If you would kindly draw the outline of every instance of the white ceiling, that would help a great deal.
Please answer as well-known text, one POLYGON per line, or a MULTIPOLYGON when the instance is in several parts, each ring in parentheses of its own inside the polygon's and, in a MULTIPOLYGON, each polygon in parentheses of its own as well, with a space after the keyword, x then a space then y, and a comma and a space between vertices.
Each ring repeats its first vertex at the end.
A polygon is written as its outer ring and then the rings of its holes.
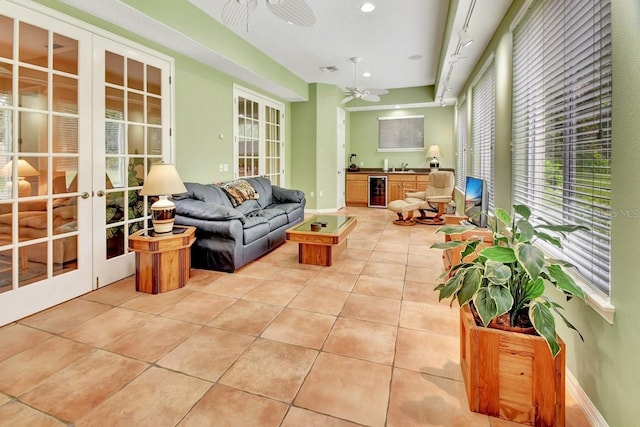
MULTIPOLYGON (((316 82, 334 84, 342 88, 354 85, 354 66, 350 58, 356 56, 363 58, 358 66, 358 87, 388 89, 440 84, 436 90, 439 102, 441 97, 450 103, 457 95, 486 46, 512 0, 458 0, 449 37, 443 42, 450 5, 450 0, 367 0, 377 6, 373 12, 366 14, 359 10, 365 0, 306 0, 316 16, 316 23, 311 27, 300 27, 288 24, 269 11, 264 0, 258 0, 258 6, 249 16, 249 24, 230 29, 308 83, 316 82), (450 64, 450 56, 459 49, 457 31, 467 22, 474 43, 460 51, 466 59, 450 64), (332 73, 320 71, 322 66, 335 66, 340 70, 332 73), (441 48, 447 52, 445 60, 440 62, 441 48), (372 77, 361 77, 364 71, 370 72, 372 77), (417 60, 408 59, 415 54, 422 57, 417 60), (439 72, 442 76, 440 83, 435 81, 439 72), (442 89, 447 78, 448 92, 442 89)), ((297 101, 299 97, 263 78, 252 70, 248 70, 208 49, 163 24, 149 18, 118 0, 62 0, 62 1, 152 40, 186 54, 286 99, 297 101)), ((187 0, 215 19, 221 21, 222 8, 228 0, 187 0)))

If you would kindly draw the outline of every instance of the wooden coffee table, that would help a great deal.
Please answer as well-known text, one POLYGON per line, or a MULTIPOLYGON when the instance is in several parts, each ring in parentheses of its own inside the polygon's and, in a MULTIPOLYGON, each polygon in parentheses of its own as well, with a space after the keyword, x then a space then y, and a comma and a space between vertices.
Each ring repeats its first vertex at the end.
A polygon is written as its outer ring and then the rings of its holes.
POLYGON ((319 215, 310 218, 302 223, 296 226, 286 230, 286 239, 295 242, 299 242, 299 263, 324 266, 331 266, 347 245, 347 236, 355 227, 357 223, 356 218, 352 216, 328 215, 319 215), (311 231, 311 223, 321 222, 324 225, 317 231, 311 231))

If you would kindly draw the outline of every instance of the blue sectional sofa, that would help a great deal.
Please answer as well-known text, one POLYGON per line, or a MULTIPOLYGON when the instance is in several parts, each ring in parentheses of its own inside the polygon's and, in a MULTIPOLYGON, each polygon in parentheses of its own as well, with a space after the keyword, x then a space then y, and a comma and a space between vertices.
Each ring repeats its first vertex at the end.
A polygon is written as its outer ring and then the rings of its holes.
POLYGON ((273 185, 268 179, 257 177, 216 184, 185 183, 187 193, 172 196, 176 206, 176 224, 196 227, 196 241, 191 248, 191 267, 228 272, 232 272, 272 250, 285 242, 285 229, 304 220, 305 195, 302 191, 287 189, 273 185))

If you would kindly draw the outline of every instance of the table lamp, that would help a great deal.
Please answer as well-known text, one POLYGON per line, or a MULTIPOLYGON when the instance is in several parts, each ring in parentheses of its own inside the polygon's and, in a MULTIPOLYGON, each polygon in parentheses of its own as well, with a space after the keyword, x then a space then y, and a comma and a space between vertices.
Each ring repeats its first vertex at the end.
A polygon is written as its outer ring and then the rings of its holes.
POLYGON ((427 157, 431 157, 430 164, 431 171, 438 171, 439 169, 439 162, 438 157, 441 157, 442 155, 438 145, 434 144, 430 145, 427 151, 427 157))
POLYGON ((187 191, 178 173, 173 164, 160 163, 152 166, 141 190, 139 195, 148 195, 159 196, 159 200, 152 204, 150 208, 152 217, 153 226, 156 233, 168 233, 172 232, 175 216, 175 206, 174 202, 168 199, 168 195, 183 193, 187 191))
MULTIPOLYGON (((23 159, 19 159, 17 163, 18 165, 17 176, 18 174, 18 197, 27 197, 31 195, 31 184, 24 178, 26 177, 39 176, 40 174, 30 163, 23 159)), ((13 170, 13 161, 9 161, 2 169, 2 173, 8 175, 12 177, 13 170)), ((8 184, 12 184, 10 180, 8 184)))

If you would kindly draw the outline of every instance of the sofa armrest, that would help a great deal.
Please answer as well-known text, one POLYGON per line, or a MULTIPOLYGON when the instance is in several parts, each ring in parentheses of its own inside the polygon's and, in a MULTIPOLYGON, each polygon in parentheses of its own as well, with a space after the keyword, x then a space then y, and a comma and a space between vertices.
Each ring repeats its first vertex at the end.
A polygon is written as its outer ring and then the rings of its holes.
POLYGON ((302 202, 305 198, 305 193, 299 190, 288 189, 273 185, 272 187, 273 195, 274 202, 278 203, 289 202, 294 202, 298 203, 302 202))
POLYGON ((244 214, 238 210, 230 207, 225 206, 193 199, 184 199, 180 200, 176 200, 176 215, 207 221, 227 221, 235 219, 240 220, 243 224, 246 219, 244 214))

